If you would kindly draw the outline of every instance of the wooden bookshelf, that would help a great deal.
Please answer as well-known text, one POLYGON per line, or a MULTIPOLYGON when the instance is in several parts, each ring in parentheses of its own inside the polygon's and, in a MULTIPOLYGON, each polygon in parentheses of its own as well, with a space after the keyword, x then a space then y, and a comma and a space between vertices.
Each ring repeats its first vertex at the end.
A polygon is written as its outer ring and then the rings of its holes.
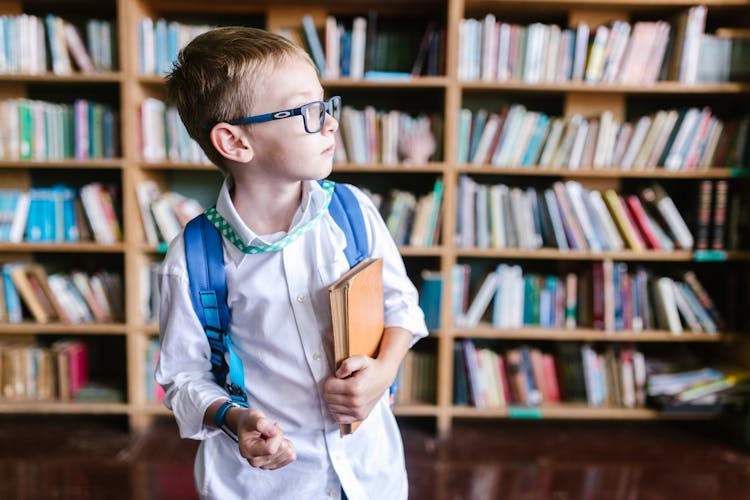
POLYGON ((589 84, 583 83, 545 84, 476 82, 466 82, 463 86, 465 90, 478 91, 514 91, 526 93, 570 93, 568 92, 599 94, 729 94, 743 94, 750 91, 750 84, 738 83, 695 84, 688 85, 676 82, 661 81, 648 85, 589 84))
POLYGON ((453 337, 526 340, 582 341, 595 342, 670 342, 674 343, 697 342, 707 343, 718 342, 725 342, 734 337, 729 333, 721 333, 713 334, 684 332, 679 335, 660 330, 640 331, 604 331, 587 328, 578 328, 570 329, 526 327, 518 329, 497 329, 488 324, 480 324, 477 328, 463 329, 457 328, 450 332, 453 337))
POLYGON ((559 177, 569 179, 622 179, 626 178, 647 179, 728 179, 740 177, 745 173, 729 168, 716 168, 692 171, 636 170, 606 169, 599 170, 589 169, 559 169, 535 167, 508 167, 474 166, 461 165, 456 169, 460 172, 475 175, 498 175, 544 177, 559 177))
MULTIPOLYGON (((92 99, 100 93, 114 95, 119 111, 121 158, 40 162, 0 160, 0 187, 29 187, 39 171, 78 171, 88 176, 101 172, 117 179, 122 192, 123 241, 112 245, 89 243, 65 244, 0 243, 0 253, 6 258, 43 254, 73 260, 79 255, 89 262, 120 260, 125 283, 125 323, 70 325, 25 323, 0 325, 0 337, 60 335, 123 337, 124 351, 111 354, 126 357, 125 403, 0 402, 0 414, 39 414, 72 413, 125 415, 134 430, 143 429, 155 417, 170 414, 164 407, 145 400, 145 352, 148 341, 159 333, 156 326, 141 316, 142 267, 163 257, 164 248, 146 244, 134 187, 143 180, 152 180, 166 190, 173 175, 202 176, 217 169, 202 163, 143 162, 139 142, 139 104, 147 97, 166 99, 162 76, 144 75, 139 71, 138 22, 142 17, 191 18, 207 22, 244 24, 271 29, 301 25, 301 16, 310 12, 320 28, 327 14, 350 18, 376 8, 382 16, 406 15, 437 20, 446 28, 445 75, 396 81, 373 81, 344 78, 322 79, 324 86, 363 107, 371 94, 399 109, 415 100, 442 116, 442 160, 421 165, 337 164, 333 174, 400 187, 403 178, 417 179, 426 191, 437 176, 443 179, 445 188, 440 244, 430 248, 400 246, 411 275, 419 276, 419 266, 442 270, 443 280, 440 328, 422 342, 433 344, 437 357, 437 396, 434 404, 397 405, 394 410, 398 416, 434 418, 439 435, 447 434, 456 418, 649 419, 702 418, 706 415, 663 414, 651 409, 594 408, 577 404, 547 405, 535 410, 510 408, 486 410, 453 406, 454 344, 461 338, 493 339, 498 341, 593 342, 629 342, 729 346, 746 339, 746 332, 675 336, 663 331, 606 332, 590 329, 559 330, 528 328, 500 331, 485 324, 469 329, 456 328, 450 312, 451 269, 459 262, 490 261, 494 263, 524 261, 540 264, 582 261, 633 261, 655 266, 678 264, 688 267, 702 266, 701 257, 690 251, 599 252, 458 248, 455 243, 458 177, 465 174, 478 179, 500 177, 523 183, 545 177, 579 181, 585 185, 616 188, 632 179, 678 181, 688 186, 705 179, 727 179, 732 185, 742 183, 748 172, 725 168, 672 172, 662 170, 503 168, 457 164, 458 136, 457 116, 466 101, 497 99, 554 102, 564 116, 597 114, 606 109, 621 118, 628 115, 628 107, 644 99, 673 99, 702 106, 707 100, 722 99, 748 103, 749 83, 685 84, 659 81, 651 85, 611 85, 576 83, 538 84, 461 81, 458 74, 460 20, 492 13, 527 24, 537 21, 573 24, 585 19, 592 27, 612 19, 667 18, 698 3, 686 0, 385 0, 317 2, 303 0, 252 2, 207 2, 164 0, 118 0, 103 3, 85 0, 59 7, 59 15, 113 19, 117 33, 118 70, 109 73, 58 75, 0 74, 0 97, 30 97, 59 91, 92 99)), ((708 13, 729 11, 738 14, 737 26, 750 21, 750 0, 707 0, 708 13)), ((32 13, 44 16, 49 3, 19 0, 0 1, 0 14, 32 13)), ((746 273, 750 251, 727 251, 719 256, 730 268, 746 273)), ((749 301, 741 296, 739 308, 749 301)))
POLYGON ((716 415, 701 413, 667 413, 645 408, 636 408, 630 409, 610 407, 599 407, 593 408, 587 405, 581 404, 568 403, 555 405, 543 405, 537 408, 514 407, 479 409, 471 407, 453 406, 450 412, 454 417, 469 418, 497 419, 502 418, 529 419, 575 419, 598 420, 689 420, 714 418, 716 415))

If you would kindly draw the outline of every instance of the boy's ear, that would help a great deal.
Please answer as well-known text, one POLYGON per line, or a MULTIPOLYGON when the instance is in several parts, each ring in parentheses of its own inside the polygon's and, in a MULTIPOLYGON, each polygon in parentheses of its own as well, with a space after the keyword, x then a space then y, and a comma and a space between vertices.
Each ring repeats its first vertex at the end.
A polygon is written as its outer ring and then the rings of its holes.
POLYGON ((222 156, 231 161, 242 163, 247 163, 254 157, 254 151, 245 130, 237 126, 224 123, 218 123, 210 130, 210 139, 213 146, 222 156))

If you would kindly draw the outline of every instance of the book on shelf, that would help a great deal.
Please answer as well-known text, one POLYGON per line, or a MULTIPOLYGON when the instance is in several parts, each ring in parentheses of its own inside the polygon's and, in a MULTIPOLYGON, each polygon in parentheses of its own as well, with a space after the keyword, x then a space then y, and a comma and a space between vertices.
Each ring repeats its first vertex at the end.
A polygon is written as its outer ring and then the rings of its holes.
POLYGON ((40 323, 47 323, 58 319, 70 324, 70 319, 66 311, 62 308, 55 295, 49 287, 46 273, 42 267, 37 265, 27 265, 18 263, 10 271, 10 277, 23 302, 28 308, 35 320, 40 323))
POLYGON ((90 226, 96 242, 102 244, 112 244, 122 240, 122 229, 116 213, 115 204, 117 197, 112 186, 105 185, 100 182, 92 182, 81 187, 80 192, 80 197, 90 226))
POLYGON ((88 51, 85 45, 81 34, 76 26, 66 21, 63 28, 66 43, 72 59, 80 71, 84 73, 90 73, 94 72, 94 64, 88 51))
POLYGON ((440 329, 440 318, 442 289, 443 281, 441 271, 432 271, 424 268, 421 273, 421 279, 422 281, 419 294, 419 305, 424 313, 428 330, 433 331, 440 329))
POLYGON ((322 77, 328 77, 326 69, 327 68, 325 54, 312 16, 308 15, 304 15, 302 18, 302 25, 307 47, 318 70, 322 77))
POLYGON ((655 213, 658 213, 663 219, 668 229, 675 239, 675 243, 681 248, 685 250, 691 250, 693 247, 694 240, 692 235, 686 224, 684 219, 675 205, 673 200, 659 184, 654 182, 650 187, 644 188, 641 192, 641 196, 644 202, 653 208, 655 213))
POLYGON ((431 68, 432 64, 428 64, 428 59, 432 59, 437 57, 436 53, 438 48, 438 43, 440 35, 437 29, 436 22, 431 20, 427 25, 420 41, 419 48, 410 72, 411 76, 418 77, 425 73, 433 76, 437 74, 437 70, 431 68))
POLYGON ((396 395, 395 404, 434 404, 436 392, 436 356, 431 352, 408 351, 400 367, 396 380, 399 389, 396 395))
POLYGON ((56 300, 66 313, 65 322, 73 324, 94 322, 95 318, 82 295, 76 287, 69 275, 62 273, 54 273, 47 276, 48 285, 56 300))
POLYGON ((682 367, 681 366, 660 368, 659 372, 650 374, 647 387, 647 396, 649 404, 663 411, 682 411, 717 413, 721 408, 722 403, 728 400, 734 387, 746 380, 748 376, 746 371, 730 367, 718 367, 694 365, 682 367))
POLYGON ((351 36, 351 47, 349 67, 349 76, 354 79, 360 79, 364 77, 365 69, 365 55, 367 40, 367 19, 363 17, 359 16, 354 18, 352 25, 351 36))
POLYGON ((37 346, 16 345, 10 347, 3 357, 6 364, 4 371, 4 398, 20 400, 26 399, 41 400, 49 400, 55 397, 55 387, 54 364, 50 352, 37 346))
MULTIPOLYGON (((324 76, 332 79, 339 78, 341 74, 339 62, 341 57, 340 31, 343 29, 333 15, 327 15, 325 21, 323 33, 325 42, 320 49, 324 51, 323 56, 326 64, 325 69, 324 76)), ((303 26, 305 22, 303 17, 303 26)))
POLYGON ((706 6, 698 5, 678 13, 672 20, 675 30, 671 57, 668 63, 666 75, 667 79, 684 83, 695 83, 697 79, 699 53, 702 36, 705 30, 707 11, 706 6))
POLYGON ((453 393, 452 400, 454 405, 463 406, 469 405, 470 392, 463 347, 460 342, 453 342, 453 393))
POLYGON ((59 399, 63 401, 69 401, 74 399, 79 391, 89 382, 89 352, 88 347, 83 341, 72 339, 62 339, 54 343, 51 347, 57 361, 58 395, 59 399))
MULTIPOLYGON (((359 263, 329 287, 334 343, 334 355, 336 369, 347 358, 358 354, 376 358, 384 327, 384 317, 382 271, 382 258, 367 258, 359 263)), ((359 425, 359 421, 351 424, 340 424, 341 436, 354 432, 359 425)))
POLYGON ((725 230, 727 218, 728 181, 724 180, 717 180, 715 186, 715 202, 713 208, 713 231, 711 245, 711 250, 721 250, 725 249, 725 230))
POLYGON ((715 33, 716 37, 725 40, 729 40, 730 48, 730 59, 728 64, 729 68, 728 80, 744 82, 750 81, 750 30, 741 28, 736 28, 722 27, 716 29, 715 33))
POLYGON ((471 339, 463 339, 462 341, 465 367, 467 375, 470 398, 473 405, 478 408, 485 408, 487 399, 486 392, 486 383, 481 376, 479 368, 477 353, 475 346, 471 339))
POLYGON ((482 283, 479 288, 466 313, 456 318, 456 325, 463 328, 471 328, 476 327, 487 309, 494 296, 497 289, 498 274, 494 271, 487 274, 483 279, 482 283))
POLYGON ((711 180, 704 180, 700 182, 699 193, 699 199, 697 217, 696 241, 695 246, 697 250, 707 250, 709 246, 709 231, 711 220, 711 211, 713 191, 713 184, 711 180))

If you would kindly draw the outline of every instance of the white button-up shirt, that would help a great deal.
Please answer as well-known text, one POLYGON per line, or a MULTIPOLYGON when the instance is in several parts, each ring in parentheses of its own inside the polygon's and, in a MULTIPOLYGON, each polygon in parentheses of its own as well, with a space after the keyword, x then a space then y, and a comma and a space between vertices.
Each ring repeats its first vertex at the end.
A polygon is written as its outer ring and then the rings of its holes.
MULTIPOLYGON (((223 246, 231 321, 231 337, 234 348, 243 361, 249 404, 280 425, 297 452, 297 461, 273 472, 251 467, 240 455, 236 444, 219 430, 203 425, 206 408, 217 399, 227 398, 227 392, 213 381, 208 340, 191 306, 182 235, 173 240, 162 267, 160 324, 161 354, 156 373, 157 382, 166 389, 165 403, 174 413, 182 437, 202 440, 195 463, 196 486, 202 498, 233 499, 304 499, 339 498, 342 487, 349 499, 406 499, 408 488, 400 433, 388 403, 388 394, 384 395, 356 432, 343 438, 323 399, 323 383, 333 372, 333 349, 328 287, 350 268, 342 250, 347 244, 343 233, 327 211, 311 230, 280 251, 251 255, 243 253, 225 238, 223 246)), ((405 328, 414 334, 413 343, 427 334, 415 287, 408 279, 402 259, 376 208, 360 190, 351 188, 361 204, 367 228, 371 257, 383 257, 385 325, 405 328)), ((242 240, 249 244, 267 244, 279 239, 284 233, 262 237, 253 233, 240 219, 230 199, 231 180, 225 181, 215 207, 242 240)), ((317 182, 305 182, 301 204, 293 220, 291 232, 324 209, 325 194, 317 182)))

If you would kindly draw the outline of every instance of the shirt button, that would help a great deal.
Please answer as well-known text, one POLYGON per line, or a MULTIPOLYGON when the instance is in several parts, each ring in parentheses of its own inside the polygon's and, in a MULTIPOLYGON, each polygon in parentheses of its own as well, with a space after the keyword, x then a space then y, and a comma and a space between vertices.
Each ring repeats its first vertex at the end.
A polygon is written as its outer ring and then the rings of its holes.
POLYGON ((328 493, 329 497, 334 498, 336 497, 337 491, 333 489, 332 489, 328 491, 328 493))
POLYGON ((297 300, 299 303, 303 303, 305 300, 305 296, 303 295, 299 295, 297 296, 297 300))
POLYGON ((321 359, 321 354, 319 352, 315 352, 313 355, 313 359, 316 361, 317 361, 321 359))

